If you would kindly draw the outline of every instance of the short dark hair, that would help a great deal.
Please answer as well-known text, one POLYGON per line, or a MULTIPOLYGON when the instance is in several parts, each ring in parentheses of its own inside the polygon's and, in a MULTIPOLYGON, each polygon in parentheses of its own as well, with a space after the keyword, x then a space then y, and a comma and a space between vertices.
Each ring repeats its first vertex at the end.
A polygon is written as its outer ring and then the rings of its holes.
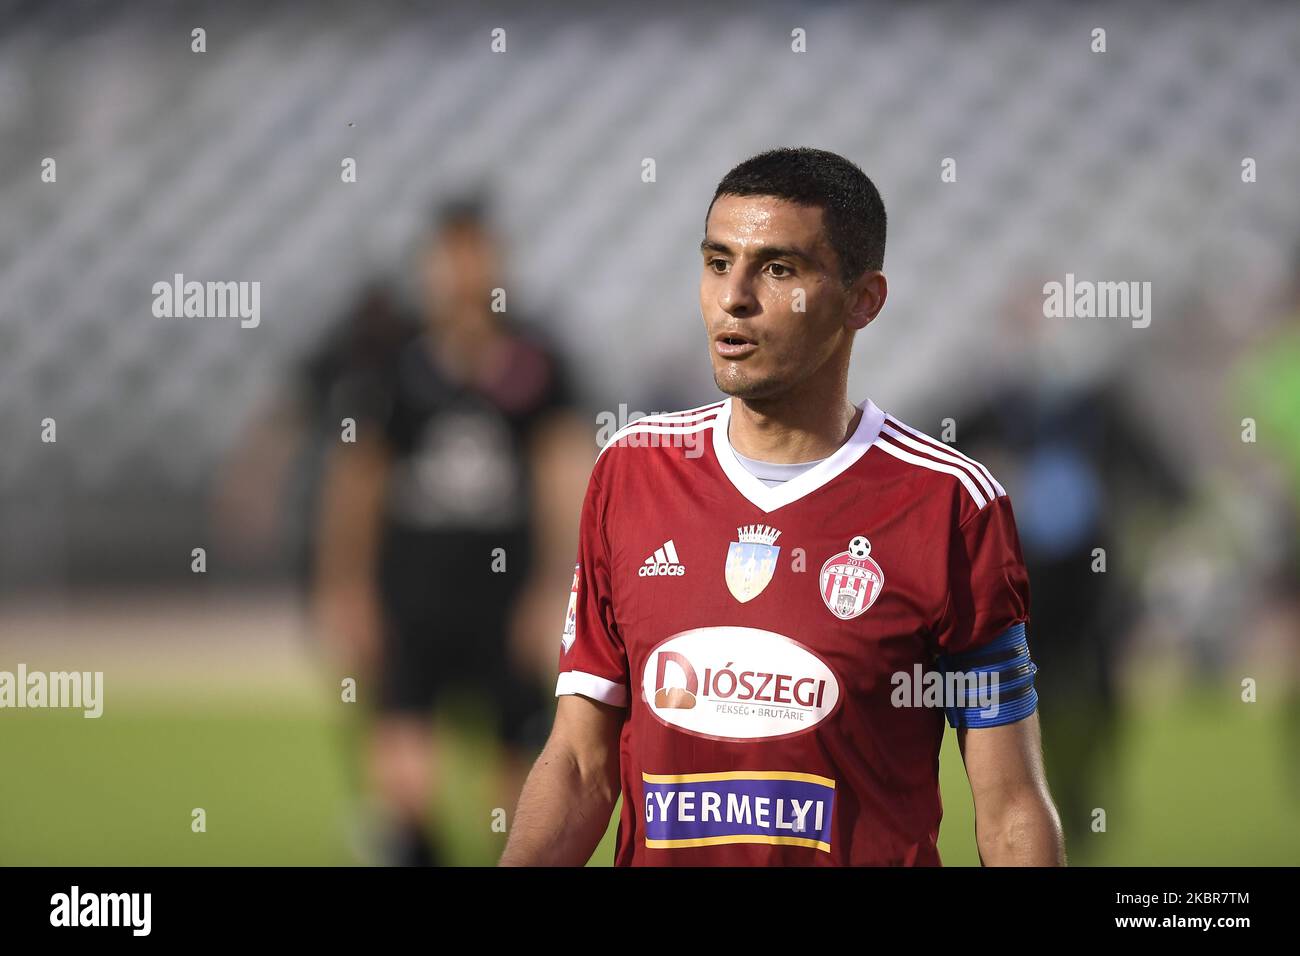
POLYGON ((868 270, 880 270, 883 266, 886 231, 886 213, 879 193, 870 179, 857 165, 835 153, 807 147, 781 147, 758 154, 742 162, 725 175, 717 187, 706 216, 720 196, 770 196, 803 205, 821 208, 829 241, 839 260, 841 281, 847 286, 868 270))
POLYGON ((434 206, 430 219, 431 233, 443 233, 466 227, 489 230, 492 224, 491 207, 488 191, 484 188, 470 190, 444 198, 434 206))

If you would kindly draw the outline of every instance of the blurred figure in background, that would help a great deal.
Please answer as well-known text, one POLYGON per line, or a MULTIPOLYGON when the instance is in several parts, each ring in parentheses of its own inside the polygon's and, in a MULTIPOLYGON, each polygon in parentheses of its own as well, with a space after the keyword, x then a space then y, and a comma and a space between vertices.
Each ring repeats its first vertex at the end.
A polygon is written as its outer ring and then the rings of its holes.
MULTIPOLYGON (((373 670, 373 681, 359 680, 360 699, 374 701, 377 712, 367 746, 371 781, 392 823, 384 861, 404 865, 443 865, 446 861, 434 815, 434 797, 443 781, 441 741, 433 717, 447 700, 470 690, 486 701, 502 746, 496 806, 511 816, 525 776, 549 729, 556 642, 563 623, 577 538, 576 519, 593 453, 592 433, 575 413, 562 362, 539 334, 505 317, 502 254, 482 202, 472 199, 447 204, 419 254, 420 328, 382 375, 383 402, 357 401, 355 443, 338 442, 327 462, 317 544, 316 607, 319 623, 364 675, 373 670)), ((491 807, 483 809, 483 826, 492 825, 491 807)))
POLYGON ((957 421, 957 439, 965 452, 999 470, 1014 501, 1031 590, 1031 627, 1045 704, 1041 709, 1045 763, 1058 804, 1071 858, 1085 857, 1092 808, 1108 805, 1119 719, 1116 668, 1120 649, 1139 618, 1140 604, 1126 556, 1122 553, 1123 531, 1140 509, 1167 511, 1189 498, 1178 464, 1167 458, 1143 421, 1143 415, 1113 375, 1090 375, 1069 344, 1061 319, 1044 318, 1041 285, 1032 283, 1018 292, 1006 311, 1007 367, 987 379, 1001 383, 985 395, 972 397, 971 410, 957 421), (1094 569, 1098 547, 1105 551, 1105 573, 1094 569))
POLYGON ((416 332, 407 314, 399 306, 388 281, 376 276, 365 284, 339 317, 333 321, 317 347, 278 380, 274 392, 255 408, 222 468, 215 488, 213 528, 222 546, 254 580, 279 566, 288 545, 294 581, 303 597, 310 598, 315 577, 315 528, 324 459, 339 440, 341 418, 363 408, 380 415, 385 401, 383 378, 397 352, 416 332))

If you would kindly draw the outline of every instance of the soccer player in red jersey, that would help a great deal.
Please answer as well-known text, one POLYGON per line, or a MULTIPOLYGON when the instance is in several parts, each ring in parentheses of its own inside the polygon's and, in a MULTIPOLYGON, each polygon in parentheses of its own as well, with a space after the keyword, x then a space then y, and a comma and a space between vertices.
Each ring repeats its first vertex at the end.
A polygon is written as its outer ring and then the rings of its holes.
POLYGON ((785 148, 754 156, 723 177, 706 216, 700 301, 715 379, 727 398, 691 410, 639 419, 613 436, 596 461, 582 508, 578 555, 561 649, 553 732, 523 789, 502 865, 581 865, 589 859, 622 792, 615 865, 937 865, 941 803, 937 769, 945 718, 955 727, 974 797, 979 855, 987 865, 1063 865, 1060 823, 1042 769, 1033 664, 1028 649, 1029 590, 1009 497, 985 467, 864 400, 855 405, 846 396, 853 337, 876 317, 886 301, 884 207, 873 184, 855 164, 823 150, 785 148))

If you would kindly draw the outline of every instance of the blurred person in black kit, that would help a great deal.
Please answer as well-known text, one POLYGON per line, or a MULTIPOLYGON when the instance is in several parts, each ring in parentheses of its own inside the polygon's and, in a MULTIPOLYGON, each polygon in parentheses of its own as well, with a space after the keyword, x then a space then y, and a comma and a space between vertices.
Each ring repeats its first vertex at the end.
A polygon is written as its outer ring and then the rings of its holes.
POLYGON ((433 803, 445 780, 440 716, 443 703, 473 692, 486 702, 502 745, 496 800, 480 817, 488 827, 494 806, 512 813, 524 780, 550 728, 555 643, 562 629, 577 540, 576 517, 594 452, 593 433, 575 413, 563 364, 535 327, 518 324, 501 312, 502 253, 482 201, 472 198, 446 204, 420 251, 418 270, 423 326, 385 371, 382 410, 359 400, 355 443, 338 443, 326 468, 318 541, 316 619, 362 675, 374 672, 373 681, 359 680, 358 699, 372 701, 377 713, 367 741, 370 778, 392 824, 385 862, 403 865, 445 865, 433 803))
POLYGON ((315 581, 315 525, 319 504, 323 464, 340 437, 341 417, 356 415, 358 408, 382 411, 385 402, 384 377, 397 352, 419 329, 399 305, 387 279, 375 275, 364 283, 314 348, 277 380, 274 392, 256 407, 219 473, 215 496, 213 526, 224 549, 254 581, 280 568, 287 556, 300 595, 310 599, 315 581))
POLYGON ((1053 784, 1067 843, 1084 856, 1094 807, 1111 805, 1110 770, 1119 731, 1119 702, 1116 687, 1119 651, 1139 620, 1141 608, 1135 581, 1127 575, 1119 549, 1123 529, 1137 509, 1152 507, 1166 512, 1189 501, 1192 491, 1177 463, 1167 456, 1118 381, 1106 374, 1090 374, 1074 353, 1059 319, 1044 318, 1042 292, 1036 287, 1020 290, 1007 311, 1007 374, 988 378, 1001 384, 984 394, 971 396, 969 408, 956 422, 961 447, 999 473, 1015 500, 1021 544, 1032 587, 1031 606, 1039 637, 1036 645, 1037 681, 1049 706, 1041 706, 1045 765, 1053 784), (1094 570, 1096 548, 1105 549, 1106 573, 1094 570))

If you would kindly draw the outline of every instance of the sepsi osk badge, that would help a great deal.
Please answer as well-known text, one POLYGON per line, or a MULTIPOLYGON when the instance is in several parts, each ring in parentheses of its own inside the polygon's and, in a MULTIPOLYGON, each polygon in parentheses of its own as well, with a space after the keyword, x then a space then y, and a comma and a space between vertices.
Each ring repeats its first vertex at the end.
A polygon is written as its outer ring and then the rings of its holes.
POLYGON ((884 576, 879 564, 870 556, 871 546, 867 538, 860 535, 852 539, 847 550, 834 555, 825 562, 820 573, 821 596, 828 609, 842 620, 850 620, 862 614, 874 604, 883 588, 884 576))

